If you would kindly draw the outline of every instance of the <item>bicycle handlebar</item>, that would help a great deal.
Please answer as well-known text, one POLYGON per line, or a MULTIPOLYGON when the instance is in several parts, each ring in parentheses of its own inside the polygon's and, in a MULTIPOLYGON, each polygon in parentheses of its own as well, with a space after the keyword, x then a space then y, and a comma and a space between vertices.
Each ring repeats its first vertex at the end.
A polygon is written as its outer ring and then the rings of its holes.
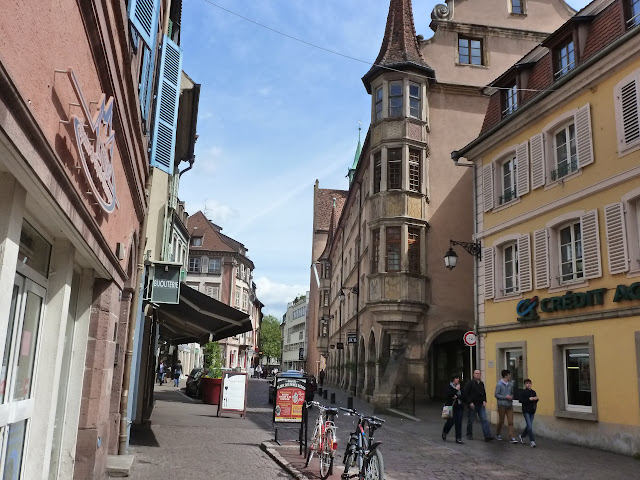
POLYGON ((375 416, 368 416, 361 414, 354 409, 344 408, 346 407, 340 407, 340 409, 348 413, 349 415, 354 416, 359 416, 363 418, 364 419, 373 421, 381 423, 385 423, 385 420, 375 416))

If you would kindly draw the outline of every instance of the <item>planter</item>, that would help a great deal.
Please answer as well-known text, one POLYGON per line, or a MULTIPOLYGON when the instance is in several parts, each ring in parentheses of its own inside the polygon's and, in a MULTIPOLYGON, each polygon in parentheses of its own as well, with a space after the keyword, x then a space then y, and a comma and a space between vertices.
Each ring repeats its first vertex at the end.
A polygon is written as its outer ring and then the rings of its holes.
POLYGON ((203 403, 211 405, 218 405, 219 401, 222 379, 202 378, 201 381, 201 385, 202 399, 203 403))

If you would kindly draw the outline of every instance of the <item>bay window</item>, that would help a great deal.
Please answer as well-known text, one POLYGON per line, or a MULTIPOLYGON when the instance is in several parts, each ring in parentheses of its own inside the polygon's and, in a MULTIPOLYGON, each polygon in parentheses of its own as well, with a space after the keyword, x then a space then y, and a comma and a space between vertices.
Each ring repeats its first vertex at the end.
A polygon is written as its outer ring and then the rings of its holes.
POLYGON ((401 189, 402 185, 402 148, 387 149, 387 190, 401 189))
POLYGON ((421 188, 421 151, 416 149, 409 149, 409 191, 420 192, 421 188))
POLYGON ((386 272, 396 272, 400 271, 401 263, 401 231, 400 227, 386 227, 386 272))
POLYGON ((411 83, 410 82, 409 87, 410 116, 416 118, 421 118, 421 88, 419 84, 411 83))
POLYGON ((389 117, 398 117, 403 116, 403 81, 393 81, 389 83, 389 117))

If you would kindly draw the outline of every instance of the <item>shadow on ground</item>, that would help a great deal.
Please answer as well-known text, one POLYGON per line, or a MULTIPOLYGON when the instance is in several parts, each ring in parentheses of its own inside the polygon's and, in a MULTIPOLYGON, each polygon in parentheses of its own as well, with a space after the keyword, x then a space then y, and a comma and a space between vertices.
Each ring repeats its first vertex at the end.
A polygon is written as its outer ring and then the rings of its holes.
POLYGON ((158 447, 160 446, 151 428, 151 424, 147 425, 132 425, 131 428, 130 445, 135 446, 154 447, 158 447))

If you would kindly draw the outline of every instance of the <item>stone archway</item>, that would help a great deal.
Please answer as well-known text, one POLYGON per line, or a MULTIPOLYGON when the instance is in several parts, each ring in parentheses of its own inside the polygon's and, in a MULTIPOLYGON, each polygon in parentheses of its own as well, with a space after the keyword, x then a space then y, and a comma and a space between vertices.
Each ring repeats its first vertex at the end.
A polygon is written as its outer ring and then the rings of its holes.
POLYGON ((369 336, 368 349, 368 354, 366 360, 366 386, 365 395, 372 395, 375 389, 376 383, 376 368, 377 356, 375 338, 375 334, 372 330, 369 336))
POLYGON ((466 330, 461 329, 457 326, 450 327, 450 329, 438 332, 432 340, 429 346, 427 358, 428 359, 429 397, 436 399, 441 399, 446 385, 449 383, 451 375, 455 373, 460 374, 465 380, 470 377, 470 363, 468 347, 464 345, 463 336, 466 330))

